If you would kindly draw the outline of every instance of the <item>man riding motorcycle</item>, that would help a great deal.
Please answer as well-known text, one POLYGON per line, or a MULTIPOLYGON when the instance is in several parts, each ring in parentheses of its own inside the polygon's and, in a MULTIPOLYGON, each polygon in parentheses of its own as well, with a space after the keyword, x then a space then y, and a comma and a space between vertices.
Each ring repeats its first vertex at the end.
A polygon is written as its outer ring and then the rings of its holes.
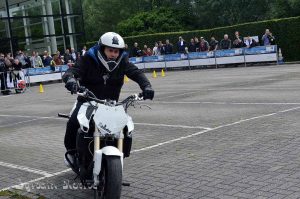
MULTIPOLYGON (((125 43, 123 39, 119 34, 112 32, 107 32, 101 36, 98 42, 94 47, 90 48, 75 66, 67 70, 63 77, 63 81, 65 82, 65 86, 72 94, 77 92, 79 88, 79 84, 93 92, 98 99, 109 99, 118 101, 124 78, 125 75, 134 81, 138 83, 143 92, 143 96, 145 100, 148 99, 152 100, 154 96, 154 91, 149 81, 142 71, 137 68, 136 66, 129 62, 127 57, 123 57, 123 52, 125 47, 125 43)), ((72 113, 67 125, 64 143, 67 150, 76 149, 76 136, 78 128, 80 127, 77 118, 78 112, 81 106, 86 101, 82 98, 78 96, 76 106, 72 113)), ((131 148, 131 137, 124 138, 130 146, 126 146, 131 148)), ((128 154, 124 154, 125 157, 130 155, 128 154)), ((67 165, 69 164, 65 161, 67 165)))

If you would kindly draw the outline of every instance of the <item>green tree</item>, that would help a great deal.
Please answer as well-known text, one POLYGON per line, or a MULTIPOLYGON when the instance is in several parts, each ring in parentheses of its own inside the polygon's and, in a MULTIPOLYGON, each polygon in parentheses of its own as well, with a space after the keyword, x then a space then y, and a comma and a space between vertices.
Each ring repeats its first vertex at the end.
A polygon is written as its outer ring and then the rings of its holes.
POLYGON ((164 32, 184 30, 186 28, 182 23, 180 13, 176 12, 176 10, 173 10, 165 8, 161 8, 146 12, 141 12, 126 20, 120 22, 117 26, 117 30, 120 34, 128 36, 131 35, 138 35, 151 33, 164 32))
POLYGON ((195 30, 225 26, 248 22, 258 21, 276 18, 295 16, 300 15, 300 0, 83 0, 83 7, 86 33, 90 41, 95 40, 103 33, 109 31, 120 31, 124 36, 165 31, 168 32, 172 31, 176 28, 179 30, 195 30), (171 19, 166 19, 167 16, 171 19))

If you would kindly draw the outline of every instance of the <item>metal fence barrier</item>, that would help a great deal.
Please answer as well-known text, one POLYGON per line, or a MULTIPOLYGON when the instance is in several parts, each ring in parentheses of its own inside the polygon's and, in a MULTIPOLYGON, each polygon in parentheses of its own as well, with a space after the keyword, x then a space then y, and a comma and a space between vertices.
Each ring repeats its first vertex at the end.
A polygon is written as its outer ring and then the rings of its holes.
POLYGON ((251 48, 243 48, 223 50, 212 51, 206 52, 194 52, 183 54, 175 54, 154 56, 138 57, 132 57, 128 60, 136 65, 141 69, 170 68, 183 67, 206 66, 212 66, 216 68, 220 65, 233 64, 243 64, 247 67, 247 63, 264 62, 276 62, 278 65, 278 57, 277 48, 276 44, 271 46, 259 46, 251 48))
MULTIPOLYGON (((185 54, 175 54, 155 56, 141 57, 133 57, 128 60, 133 63, 140 69, 154 69, 159 68, 163 69, 183 67, 208 66, 212 66, 218 68, 218 65, 235 64, 243 64, 247 67, 247 63, 260 62, 278 62, 277 46, 276 45, 272 46, 260 46, 252 48, 245 48, 225 50, 221 50, 206 52, 196 52, 185 54)), ((68 65, 61 65, 61 66, 38 68, 30 68, 22 70, 24 74, 22 78, 26 81, 28 88, 33 83, 40 83, 49 81, 62 80, 62 76, 69 67, 68 65)), ((0 73, 1 80, 0 84, 5 86, 1 86, 1 91, 9 89, 16 89, 16 80, 12 81, 15 76, 12 70, 7 72, 0 73)))

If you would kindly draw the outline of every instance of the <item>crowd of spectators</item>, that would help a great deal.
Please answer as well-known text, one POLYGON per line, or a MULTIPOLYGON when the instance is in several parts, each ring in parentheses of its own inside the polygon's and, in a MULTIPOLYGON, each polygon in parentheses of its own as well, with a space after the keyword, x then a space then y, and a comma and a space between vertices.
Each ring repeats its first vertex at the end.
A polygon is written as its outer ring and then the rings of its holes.
POLYGON ((44 51, 42 55, 35 51, 33 51, 31 55, 29 55, 20 50, 16 52, 14 58, 11 53, 5 54, 0 52, 0 81, 1 89, 2 94, 6 95, 10 94, 10 88, 16 88, 18 80, 24 80, 24 75, 22 69, 31 68, 42 68, 46 66, 50 66, 51 70, 55 71, 55 66, 67 64, 67 65, 72 66, 85 54, 87 49, 85 45, 82 50, 78 52, 75 51, 74 48, 66 49, 63 55, 61 55, 60 51, 56 51, 56 53, 50 55, 48 51, 44 51), (13 85, 9 84, 10 81, 13 85))
MULTIPOLYGON (((190 42, 185 41, 181 35, 175 45, 175 47, 167 38, 164 43, 160 41, 154 43, 153 47, 150 47, 145 44, 141 50, 136 41, 129 52, 127 44, 125 46, 125 56, 133 57, 137 57, 159 55, 164 55, 176 53, 203 52, 236 48, 251 48, 260 45, 275 45, 275 38, 272 34, 269 29, 266 29, 264 34, 260 40, 254 38, 248 35, 243 38, 237 30, 234 34, 234 38, 230 39, 228 34, 224 34, 224 38, 219 41, 212 35, 209 42, 203 37, 195 37, 190 39, 190 42)), ((9 53, 5 54, 0 52, 0 76, 1 92, 4 94, 9 94, 9 86, 7 86, 7 80, 14 82, 15 86, 18 80, 24 79, 24 75, 21 69, 32 68, 39 68, 49 66, 54 71, 56 66, 65 64, 71 66, 75 64, 87 51, 86 45, 82 50, 76 52, 74 48, 68 49, 62 54, 58 51, 51 55, 45 50, 42 55, 35 51, 34 50, 30 56, 20 50, 16 52, 14 57, 9 53)))
POLYGON ((246 37, 242 37, 239 32, 240 31, 235 31, 234 35, 231 41, 228 34, 224 34, 224 36, 219 42, 213 35, 208 42, 204 37, 197 38, 199 37, 190 38, 190 42, 185 41, 182 36, 179 37, 177 42, 174 45, 167 39, 164 44, 162 41, 155 42, 153 48, 150 47, 145 44, 143 48, 144 49, 140 49, 137 42, 135 42, 133 47, 129 53, 128 51, 129 57, 137 57, 146 56, 161 55, 177 53, 201 52, 205 52, 219 50, 223 50, 235 48, 250 48, 261 45, 275 45, 275 38, 272 34, 269 29, 266 29, 264 34, 260 40, 255 38, 248 35, 246 37), (177 51, 174 50, 177 49, 177 51))

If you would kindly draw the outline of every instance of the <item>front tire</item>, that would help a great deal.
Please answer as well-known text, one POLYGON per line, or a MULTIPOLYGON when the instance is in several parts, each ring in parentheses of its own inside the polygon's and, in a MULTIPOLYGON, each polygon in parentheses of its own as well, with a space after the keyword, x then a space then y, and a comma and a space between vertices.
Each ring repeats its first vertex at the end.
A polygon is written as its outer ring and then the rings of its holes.
POLYGON ((104 156, 103 168, 101 171, 99 176, 100 184, 95 191, 97 196, 97 197, 94 198, 105 199, 120 199, 121 195, 122 183, 122 169, 121 158, 118 156, 104 156))

